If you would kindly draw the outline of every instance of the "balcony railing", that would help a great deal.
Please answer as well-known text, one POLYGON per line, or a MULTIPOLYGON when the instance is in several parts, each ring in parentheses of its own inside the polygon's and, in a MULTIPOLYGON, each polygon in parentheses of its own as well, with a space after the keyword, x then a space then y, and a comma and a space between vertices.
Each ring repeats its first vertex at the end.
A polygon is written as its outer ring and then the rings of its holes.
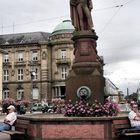
POLYGON ((57 66, 58 65, 65 64, 70 65, 71 61, 70 58, 60 58, 56 59, 57 66))
POLYGON ((11 65, 13 63, 9 62, 3 62, 3 65, 11 65))
POLYGON ((20 62, 17 58, 15 63, 14 61, 14 65, 17 66, 22 66, 26 65, 26 61, 24 60, 20 60, 20 62))

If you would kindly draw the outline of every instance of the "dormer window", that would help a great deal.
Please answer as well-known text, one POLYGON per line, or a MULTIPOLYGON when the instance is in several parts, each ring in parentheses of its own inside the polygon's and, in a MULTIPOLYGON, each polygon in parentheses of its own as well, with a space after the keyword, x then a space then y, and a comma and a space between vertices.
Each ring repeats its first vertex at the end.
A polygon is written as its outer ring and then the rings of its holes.
POLYGON ((22 100, 24 96, 24 90, 22 89, 17 89, 17 100, 22 100))

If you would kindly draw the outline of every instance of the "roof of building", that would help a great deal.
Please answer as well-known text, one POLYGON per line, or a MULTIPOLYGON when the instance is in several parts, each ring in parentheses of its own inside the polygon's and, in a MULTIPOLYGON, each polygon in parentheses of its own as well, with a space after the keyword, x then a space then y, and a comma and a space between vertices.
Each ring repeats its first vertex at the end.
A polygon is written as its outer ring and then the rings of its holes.
POLYGON ((53 31, 52 34, 53 35, 65 33, 72 33, 74 30, 74 28, 70 20, 65 20, 63 21, 56 26, 53 31))
POLYGON ((41 41, 47 41, 49 36, 50 36, 50 33, 44 32, 29 32, 31 33, 26 33, 10 34, 0 35, 0 45, 16 44, 20 44, 33 43, 37 43, 41 41))

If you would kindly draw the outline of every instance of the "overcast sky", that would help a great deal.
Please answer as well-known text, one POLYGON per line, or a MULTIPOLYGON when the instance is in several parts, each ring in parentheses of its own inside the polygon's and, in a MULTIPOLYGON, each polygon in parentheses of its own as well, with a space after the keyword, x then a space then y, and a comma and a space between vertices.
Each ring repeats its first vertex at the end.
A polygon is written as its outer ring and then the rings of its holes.
MULTIPOLYGON (((136 91, 140 82, 140 14, 140 0, 92 0, 93 4, 92 16, 94 24, 94 28, 99 38, 97 42, 97 46, 98 54, 103 56, 105 65, 104 68, 105 77, 109 78, 117 87, 125 93, 128 86, 130 94, 136 91)), ((70 19, 69 12, 70 14, 69 0, 0 0, 0 34, 22 33, 25 32, 33 32, 37 31, 52 32, 56 25, 60 23, 66 19, 70 19)))

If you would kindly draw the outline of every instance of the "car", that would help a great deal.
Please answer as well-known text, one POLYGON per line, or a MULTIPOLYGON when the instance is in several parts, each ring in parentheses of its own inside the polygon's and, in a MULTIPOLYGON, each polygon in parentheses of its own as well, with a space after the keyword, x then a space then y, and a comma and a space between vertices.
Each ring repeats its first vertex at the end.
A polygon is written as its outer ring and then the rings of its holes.
POLYGON ((56 111, 56 107, 52 105, 45 105, 44 107, 43 105, 41 112, 42 110, 42 113, 48 112, 49 113, 54 113, 56 111))
POLYGON ((118 105, 120 112, 126 112, 127 113, 131 111, 131 109, 130 104, 125 103, 121 104, 122 103, 118 104, 118 105))
POLYGON ((41 111, 42 109, 42 104, 40 103, 34 103, 32 107, 32 111, 41 111))
POLYGON ((25 114, 26 112, 26 107, 23 105, 20 106, 19 114, 25 114))

